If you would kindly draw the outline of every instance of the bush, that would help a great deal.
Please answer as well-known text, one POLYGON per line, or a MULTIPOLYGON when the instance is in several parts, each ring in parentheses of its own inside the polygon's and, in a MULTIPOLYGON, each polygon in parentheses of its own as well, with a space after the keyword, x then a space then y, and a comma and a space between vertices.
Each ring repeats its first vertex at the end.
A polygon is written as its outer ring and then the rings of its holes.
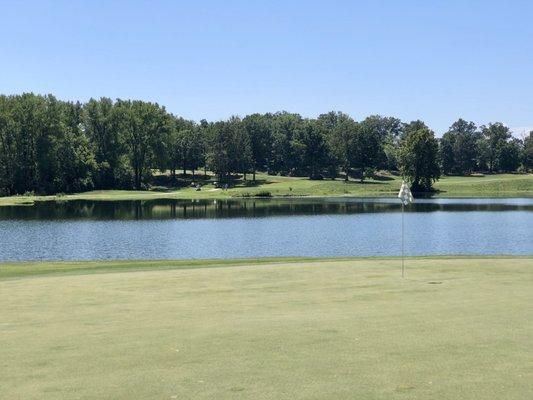
POLYGON ((248 192, 244 192, 237 194, 236 193, 233 197, 249 198, 258 197, 272 197, 272 196, 271 192, 267 191, 259 191, 255 193, 248 192))

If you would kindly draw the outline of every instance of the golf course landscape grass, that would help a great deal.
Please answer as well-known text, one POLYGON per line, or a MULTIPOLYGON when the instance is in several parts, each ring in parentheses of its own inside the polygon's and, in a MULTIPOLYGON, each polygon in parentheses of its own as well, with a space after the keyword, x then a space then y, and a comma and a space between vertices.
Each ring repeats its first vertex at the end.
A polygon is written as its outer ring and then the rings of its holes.
MULTIPOLYGON (((211 182, 202 187, 202 191, 197 191, 193 188, 185 187, 180 189, 133 191, 135 190, 104 190, 65 195, 47 196, 22 196, 0 197, 0 205, 30 205, 35 201, 58 200, 62 201, 75 200, 126 200, 175 199, 217 199, 262 196, 266 194, 273 197, 298 196, 313 196, 318 197, 341 196, 376 197, 387 197, 396 196, 401 184, 401 178, 393 175, 379 176, 374 179, 367 179, 363 184, 356 180, 345 182, 341 179, 331 180, 313 180, 303 177, 296 177, 274 176, 263 174, 257 174, 256 182, 238 180, 235 185, 227 190, 215 188, 211 182)), ((533 196, 533 174, 496 174, 492 175, 458 176, 443 177, 435 183, 435 197, 524 197, 533 196)), ((193 180, 190 175, 188 179, 193 180)))
POLYGON ((533 257, 423 257, 406 259, 406 279, 401 279, 399 258, 225 260, 197 261, 140 261, 33 263, 0 264, 0 366, 0 397, 7 399, 411 399, 528 399, 533 397, 533 257))

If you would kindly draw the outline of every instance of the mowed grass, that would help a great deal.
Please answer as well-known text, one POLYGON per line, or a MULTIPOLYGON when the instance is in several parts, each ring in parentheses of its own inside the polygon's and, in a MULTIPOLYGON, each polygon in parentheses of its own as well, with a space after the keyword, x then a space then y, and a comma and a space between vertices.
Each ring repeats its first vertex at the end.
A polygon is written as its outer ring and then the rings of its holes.
POLYGON ((281 260, 227 262, 202 266, 201 261, 192 265, 157 262, 127 265, 94 263, 84 271, 82 263, 64 263, 42 275, 34 275, 30 271, 42 271, 43 264, 21 264, 28 272, 22 276, 11 267, 11 274, 0 279, 0 377, 1 399, 459 399, 523 399, 533 398, 533 257, 519 258, 407 258, 407 279, 401 280, 399 259, 281 260))
MULTIPOLYGON (((376 179, 369 179, 362 183, 356 180, 345 182, 341 179, 331 180, 311 180, 307 178, 295 177, 272 176, 264 174, 257 174, 256 183, 241 180, 237 181, 235 186, 227 190, 216 189, 212 184, 208 184, 199 191, 189 187, 164 191, 140 191, 116 190, 94 191, 76 194, 57 196, 24 196, 0 197, 0 205, 31 205, 34 201, 55 200, 67 201, 72 200, 144 200, 168 198, 175 199, 218 199, 249 196, 255 196, 267 191, 272 196, 360 196, 395 196, 401 184, 401 177, 389 175, 376 179)), ((466 177, 443 177, 435 185, 436 192, 434 196, 449 197, 489 197, 493 196, 508 197, 533 196, 533 174, 498 174, 496 175, 481 175, 466 177)))

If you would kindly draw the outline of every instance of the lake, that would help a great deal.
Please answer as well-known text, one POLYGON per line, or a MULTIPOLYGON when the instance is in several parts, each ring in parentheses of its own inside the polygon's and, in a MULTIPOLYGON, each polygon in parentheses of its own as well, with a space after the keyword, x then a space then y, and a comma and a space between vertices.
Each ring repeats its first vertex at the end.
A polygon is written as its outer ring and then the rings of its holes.
MULTIPOLYGON (((230 258, 288 256, 392 256, 401 254, 401 206, 396 198, 289 198, 283 199, 207 200, 165 200, 109 202, 99 201, 39 202, 32 206, 0 207, 0 261, 47 260, 230 258)), ((498 254, 533 255, 533 198, 485 198, 481 199, 421 199, 405 208, 405 251, 407 255, 498 254)))

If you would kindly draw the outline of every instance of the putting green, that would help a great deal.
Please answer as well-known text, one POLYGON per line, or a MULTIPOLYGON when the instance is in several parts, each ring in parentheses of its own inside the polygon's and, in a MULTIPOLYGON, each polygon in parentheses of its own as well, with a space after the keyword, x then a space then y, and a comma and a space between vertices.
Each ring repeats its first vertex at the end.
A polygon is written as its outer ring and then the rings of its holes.
POLYGON ((254 266, 253 261, 222 267, 166 269, 126 270, 69 274, 65 268, 48 275, 27 274, 0 279, 0 397, 7 399, 440 399, 525 399, 533 397, 533 258, 422 258, 407 260, 407 279, 400 279, 398 259, 370 259, 274 262, 254 266))

